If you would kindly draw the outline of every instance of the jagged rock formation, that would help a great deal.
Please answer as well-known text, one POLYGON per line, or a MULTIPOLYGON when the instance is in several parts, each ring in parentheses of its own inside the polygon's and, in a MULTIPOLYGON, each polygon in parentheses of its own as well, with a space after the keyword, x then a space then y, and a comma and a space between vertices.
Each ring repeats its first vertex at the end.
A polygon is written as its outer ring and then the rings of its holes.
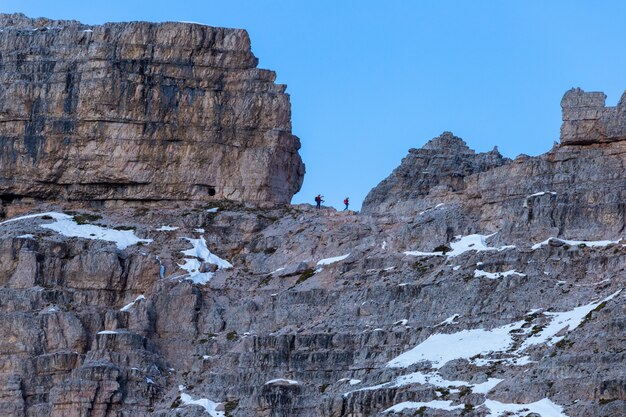
MULTIPOLYGON (((37 215, 0 221, 0 415, 23 417, 196 417, 203 416, 350 417, 403 415, 484 417, 488 415, 595 416, 622 416, 626 409, 626 379, 624 371, 626 312, 625 182, 626 142, 563 144, 545 155, 507 160, 496 152, 477 154, 448 132, 419 150, 413 150, 396 171, 372 192, 362 214, 301 206, 261 208, 224 201, 214 204, 193 200, 180 209, 169 204, 96 210, 87 202, 44 202, 32 209, 37 215)), ((140 24, 143 34, 171 27, 140 24)), ((214 30, 175 25, 176 30, 214 30)), ((107 25, 92 30, 107 32, 107 25)))
POLYGON ((367 195, 363 204, 363 213, 384 213, 391 210, 402 211, 409 209, 417 209, 422 210, 429 207, 420 207, 421 200, 435 188, 455 192, 464 190, 466 186, 465 179, 472 174, 486 171, 504 164, 508 159, 501 156, 496 147, 490 152, 477 154, 469 148, 461 138, 455 136, 450 132, 445 132, 438 137, 431 140, 421 149, 410 149, 408 154, 390 176, 384 180, 367 195), (408 203, 410 207, 405 207, 404 203, 408 203))
POLYGON ((274 84, 275 72, 256 68, 258 59, 252 54, 247 31, 181 23, 113 23, 91 27, 77 22, 27 18, 22 15, 0 15, 0 190, 4 203, 16 200, 77 200, 120 201, 205 200, 226 199, 256 203, 263 202, 287 203, 302 184, 304 166, 298 154, 299 139, 291 134, 290 103, 284 85, 274 84))
POLYGON ((561 129, 561 144, 566 145, 572 144, 577 145, 626 140, 626 94, 621 97, 617 107, 605 107, 606 95, 601 92, 585 92, 578 87, 567 92, 564 96, 561 103, 563 116, 563 123, 561 129))

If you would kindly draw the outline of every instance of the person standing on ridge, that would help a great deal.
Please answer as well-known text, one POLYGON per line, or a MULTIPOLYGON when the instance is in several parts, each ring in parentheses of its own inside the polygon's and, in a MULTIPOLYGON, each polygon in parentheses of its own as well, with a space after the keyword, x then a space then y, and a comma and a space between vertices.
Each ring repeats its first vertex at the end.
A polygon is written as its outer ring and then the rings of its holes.
POLYGON ((322 194, 318 194, 315 198, 316 205, 317 209, 320 209, 321 207, 321 203, 325 200, 321 199, 324 197, 320 195, 322 194))
POLYGON ((344 202, 345 206, 344 211, 348 210, 349 204, 349 197, 346 197, 344 200, 344 202))

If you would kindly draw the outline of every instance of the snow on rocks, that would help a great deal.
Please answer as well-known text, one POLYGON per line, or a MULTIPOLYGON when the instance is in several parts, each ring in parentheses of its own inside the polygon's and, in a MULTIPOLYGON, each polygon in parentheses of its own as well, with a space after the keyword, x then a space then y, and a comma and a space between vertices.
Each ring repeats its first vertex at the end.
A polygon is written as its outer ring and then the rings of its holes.
POLYGON ((434 400, 429 402, 414 402, 408 401, 397 404, 383 411, 383 413, 400 412, 406 409, 419 409, 423 407, 434 409, 450 411, 462 409, 466 406, 463 404, 453 406, 452 401, 434 400))
POLYGON ((344 260, 350 256, 350 252, 348 254, 335 257, 328 258, 322 259, 316 263, 317 266, 324 266, 328 265, 344 260))
POLYGON ((502 403, 497 401, 486 399, 484 403, 480 406, 489 409, 487 417, 512 416, 524 417, 532 413, 536 413, 542 417, 567 417, 563 412, 563 407, 560 406, 545 398, 543 399, 532 403, 524 404, 502 403))
POLYGON ((548 194, 553 195, 557 195, 557 193, 553 191, 541 191, 543 192, 539 192, 526 196, 526 200, 527 199, 534 197, 542 196, 548 194))
MULTIPOLYGON (((420 362, 429 362, 433 368, 438 369, 445 365, 449 361, 457 359, 469 359, 479 356, 489 356, 493 353, 505 354, 511 357, 496 360, 508 362, 513 365, 523 365, 529 363, 526 359, 519 357, 525 349, 538 344, 546 344, 550 346, 561 340, 565 336, 556 336, 564 330, 572 331, 578 327, 589 313, 619 294, 620 290, 601 300, 582 306, 566 312, 544 312, 543 314, 551 318, 550 322, 537 333, 532 335, 525 340, 517 350, 510 350, 514 345, 513 333, 522 336, 532 332, 530 328, 523 329, 524 321, 520 321, 488 330, 482 329, 471 329, 448 334, 442 333, 433 334, 421 343, 388 362, 386 366, 392 368, 405 368, 420 362), (515 357, 521 360, 516 362, 515 357)), ((473 363, 480 364, 481 359, 474 358, 473 363)), ((481 362, 485 364, 492 361, 488 359, 481 362)))
POLYGON ((460 317, 462 317, 458 314, 454 314, 453 316, 449 317, 440 323, 434 326, 435 327, 444 326, 458 323, 456 320, 460 317))
POLYGON ((405 251, 404 254, 410 256, 444 256, 444 252, 431 252, 413 251, 405 251))
POLYGON ((165 225, 162 226, 156 229, 156 231, 174 231, 179 229, 179 227, 176 227, 165 225))
POLYGON ((392 381, 374 386, 363 388, 344 394, 345 397, 353 392, 368 391, 384 388, 397 388, 415 384, 430 385, 438 388, 461 387, 469 387, 473 392, 478 393, 485 394, 504 380, 490 377, 487 381, 478 384, 474 384, 464 381, 458 381, 446 380, 437 372, 426 373, 420 372, 414 372, 409 374, 403 375, 398 377, 392 381))
POLYGON ((7 220, 0 224, 3 225, 12 222, 28 219, 45 217, 50 217, 56 222, 39 225, 43 228, 49 229, 68 237, 75 237, 96 240, 101 240, 113 242, 117 245, 118 249, 122 250, 130 246, 140 243, 151 243, 151 239, 139 239, 132 230, 118 230, 90 224, 78 224, 71 215, 55 212, 42 213, 27 215, 7 220))
POLYGON ((605 247, 612 244, 618 244, 621 240, 613 241, 608 240, 590 241, 567 240, 554 237, 550 237, 542 242, 535 244, 530 248, 533 250, 537 250, 543 246, 548 245, 551 240, 557 241, 572 246, 578 246, 582 245, 590 247, 605 247))
POLYGON ((403 252, 405 255, 414 256, 440 256, 455 257, 469 251, 475 251, 479 252, 484 251, 500 251, 515 248, 515 246, 490 247, 486 242, 487 239, 495 235, 496 233, 487 235, 473 234, 465 236, 460 235, 456 236, 456 241, 450 243, 451 250, 447 252, 440 251, 434 252, 408 251, 403 252))
POLYGON ((565 336, 556 336, 566 329, 570 332, 578 327, 584 320, 587 315, 604 303, 610 300, 619 294, 621 289, 602 300, 578 307, 566 312, 544 312, 543 314, 551 318, 551 321, 540 331, 527 339, 521 346, 520 351, 537 344, 546 344, 550 346, 562 340, 565 336))
POLYGON ((278 379, 273 379, 269 381, 265 382, 264 386, 265 385, 298 385, 301 383, 300 382, 293 380, 281 378, 276 378, 278 379))
POLYGON ((190 249, 185 250, 181 252, 188 257, 183 259, 184 263, 182 264, 178 264, 179 268, 187 271, 188 275, 186 278, 197 284, 204 284, 208 283, 215 273, 208 271, 201 271, 204 262, 217 266, 218 269, 228 269, 234 266, 228 262, 211 253, 207 247, 206 241, 203 236, 198 239, 184 238, 194 246, 190 249))
POLYGON ((516 276, 525 277, 526 275, 522 273, 512 270, 501 272, 491 273, 483 270, 475 269, 474 274, 474 278, 482 278, 480 277, 491 279, 495 279, 504 278, 510 276, 516 276))
MULTIPOLYGON (((509 404, 487 399, 477 407, 486 408, 489 412, 488 417, 498 417, 506 415, 512 417, 516 416, 521 417, 526 416, 532 413, 536 413, 542 417, 567 417, 563 412, 563 407, 560 406, 545 398, 534 403, 522 404, 509 404)), ((452 405, 452 401, 436 400, 426 402, 414 402, 408 401, 397 404, 383 411, 383 413, 400 412, 406 409, 419 409, 423 407, 440 410, 451 411, 464 408, 465 404, 456 405, 452 405)))
POLYGON ((145 300, 145 296, 143 295, 139 295, 135 300, 121 308, 120 311, 128 311, 133 307, 135 303, 141 300, 145 300))
POLYGON ((436 206, 428 208, 423 211, 422 211, 417 215, 422 215, 432 210, 435 210, 445 206, 445 204, 444 203, 440 203, 436 205, 436 206))
POLYGON ((432 367, 439 369, 448 362, 455 359, 469 359, 477 355, 484 355, 494 352, 508 350, 514 342, 510 332, 519 329, 525 322, 521 321, 489 330, 480 329, 464 330, 456 333, 446 334, 437 333, 432 335, 414 348, 400 355, 387 363, 386 367, 397 368, 404 368, 420 362, 430 361, 432 367))
POLYGON ((225 413, 222 411, 218 411, 218 407, 222 404, 217 403, 205 398, 200 398, 195 400, 189 395, 185 393, 180 394, 182 405, 194 405, 202 407, 211 417, 225 417, 225 413))

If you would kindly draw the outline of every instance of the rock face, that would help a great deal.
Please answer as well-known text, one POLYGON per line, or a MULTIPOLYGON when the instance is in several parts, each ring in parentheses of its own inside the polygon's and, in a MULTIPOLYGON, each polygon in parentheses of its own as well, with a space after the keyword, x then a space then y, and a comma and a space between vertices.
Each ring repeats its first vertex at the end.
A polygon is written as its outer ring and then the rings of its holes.
POLYGON ((440 136, 433 139, 420 149, 410 149, 408 154, 388 178, 384 180, 367 195, 363 205, 363 213, 384 213, 391 210, 400 211, 405 210, 409 207, 402 207, 404 202, 409 202, 411 208, 427 209, 414 202, 419 202, 435 188, 455 192, 461 191, 466 187, 465 178, 475 173, 483 172, 502 165, 508 160, 500 155, 496 147, 490 152, 477 154, 469 148, 461 138, 455 136, 450 132, 445 132, 440 136))
MULTIPOLYGON (((229 202, 190 201, 179 207, 169 203, 96 209, 88 202, 51 201, 38 203, 32 214, 0 221, 0 415, 23 417, 275 417, 454 416, 479 417, 508 415, 554 417, 620 416, 626 415, 625 341, 626 318, 625 273, 626 141, 563 144, 544 155, 507 160, 496 151, 477 155, 461 140, 446 132, 419 150, 412 150, 399 168, 370 194, 362 214, 286 204, 264 208, 229 202)), ((51 27, 79 24, 37 21, 50 27, 52 44, 67 32, 51 27)), ((204 27, 173 25, 176 30, 222 32, 204 27)), ((138 24, 144 34, 171 26, 138 24)), ((86 33, 116 33, 106 25, 86 33)), ((33 40, 33 34, 15 34, 16 39, 33 40)))
POLYGON ((228 199, 237 201, 287 203, 302 184, 304 166, 298 153, 300 142, 291 132, 289 96, 285 92, 285 86, 274 84, 275 72, 256 68, 258 59, 251 53, 248 35, 245 31, 182 23, 114 23, 101 26, 87 26, 74 21, 55 21, 27 18, 22 15, 0 15, 0 193, 5 203, 21 199, 43 199, 116 201, 206 200, 228 199))
POLYGON ((626 95, 623 95, 617 107, 605 107, 606 94, 599 92, 585 92, 579 88, 568 91, 564 96, 561 103, 563 115, 563 123, 561 129, 561 144, 565 145, 574 144, 588 144, 626 140, 626 95))

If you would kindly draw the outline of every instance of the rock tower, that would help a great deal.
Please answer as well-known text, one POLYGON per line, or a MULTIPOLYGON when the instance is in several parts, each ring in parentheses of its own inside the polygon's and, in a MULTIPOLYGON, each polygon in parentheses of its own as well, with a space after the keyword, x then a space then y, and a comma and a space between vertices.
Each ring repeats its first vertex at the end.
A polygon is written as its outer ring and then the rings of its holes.
POLYGON ((626 94, 624 94, 616 107, 609 107, 605 106, 606 96, 603 92, 585 92, 579 88, 567 91, 561 102, 563 122, 561 129, 561 144, 565 145, 580 144, 589 144, 601 142, 610 142, 626 140, 626 94))

